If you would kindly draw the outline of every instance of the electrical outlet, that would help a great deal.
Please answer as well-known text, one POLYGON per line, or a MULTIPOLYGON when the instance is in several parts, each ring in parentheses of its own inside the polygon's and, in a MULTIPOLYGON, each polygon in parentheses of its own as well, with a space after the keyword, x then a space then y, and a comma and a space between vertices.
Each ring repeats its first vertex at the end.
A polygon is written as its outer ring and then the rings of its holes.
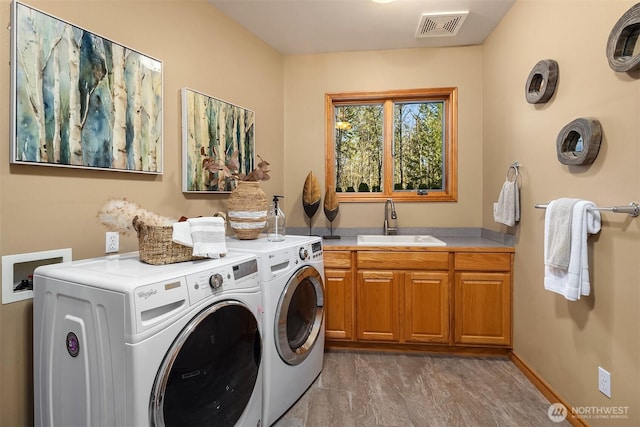
POLYGON ((117 232, 106 232, 106 240, 105 253, 111 253, 118 252, 119 250, 119 233, 117 232))
POLYGON ((611 399, 611 382, 610 373, 599 366, 598 371, 598 385, 599 391, 611 399))

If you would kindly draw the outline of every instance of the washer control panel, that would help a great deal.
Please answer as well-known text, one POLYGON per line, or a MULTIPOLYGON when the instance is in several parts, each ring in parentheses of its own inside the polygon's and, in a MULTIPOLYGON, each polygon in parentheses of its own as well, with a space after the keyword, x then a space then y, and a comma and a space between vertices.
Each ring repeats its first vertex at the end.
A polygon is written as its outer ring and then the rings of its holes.
POLYGON ((221 274, 218 273, 212 274, 209 279, 209 284, 211 288, 215 291, 221 289, 224 281, 224 279, 221 274))
POLYGON ((257 260, 254 259, 237 264, 233 264, 188 275, 186 277, 190 305, 195 304, 207 297, 218 294, 223 291, 227 291, 255 287, 259 287, 258 277, 257 260))
POLYGON ((140 333, 155 326, 165 320, 170 313, 187 305, 188 293, 186 289, 184 276, 173 279, 138 287, 134 290, 133 295, 135 307, 136 332, 140 333))

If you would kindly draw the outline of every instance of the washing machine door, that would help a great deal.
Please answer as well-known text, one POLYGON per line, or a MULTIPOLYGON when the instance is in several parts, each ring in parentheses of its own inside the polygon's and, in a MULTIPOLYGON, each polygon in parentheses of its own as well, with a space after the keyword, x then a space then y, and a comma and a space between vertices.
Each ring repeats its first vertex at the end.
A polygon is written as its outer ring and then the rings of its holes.
POLYGON ((180 333, 169 350, 157 375, 152 393, 150 405, 150 416, 153 426, 233 426, 240 419, 253 393, 260 367, 262 343, 256 318, 247 306, 237 301, 228 300, 219 302, 205 309, 191 320, 180 333))
POLYGON ((290 365, 296 365, 304 361, 319 338, 323 319, 323 288, 322 277, 318 270, 311 266, 304 266, 297 271, 288 281, 280 297, 276 313, 275 338, 277 351, 284 362, 290 365))

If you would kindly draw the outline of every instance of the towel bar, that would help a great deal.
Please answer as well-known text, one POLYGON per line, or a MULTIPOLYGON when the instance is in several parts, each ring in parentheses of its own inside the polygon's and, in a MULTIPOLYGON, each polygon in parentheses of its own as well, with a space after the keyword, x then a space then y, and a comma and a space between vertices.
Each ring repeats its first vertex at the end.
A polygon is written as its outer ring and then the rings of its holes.
MULTIPOLYGON (((640 203, 632 202, 627 206, 600 207, 592 208, 600 211, 610 211, 616 213, 625 213, 633 217, 638 217, 640 214, 640 203)), ((547 204, 536 204, 534 207, 537 209, 546 209, 547 204)))

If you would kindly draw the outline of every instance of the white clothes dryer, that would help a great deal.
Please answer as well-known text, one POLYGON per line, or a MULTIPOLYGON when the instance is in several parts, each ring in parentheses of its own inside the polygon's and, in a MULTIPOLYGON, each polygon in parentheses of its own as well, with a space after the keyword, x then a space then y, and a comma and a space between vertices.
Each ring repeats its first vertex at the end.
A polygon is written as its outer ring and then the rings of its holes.
POLYGON ((187 425, 192 426, 260 426, 262 406, 261 298, 256 257, 245 254, 228 254, 222 259, 192 261, 155 267, 140 262, 137 252, 118 256, 85 260, 39 267, 34 273, 34 405, 36 426, 111 426, 126 427, 187 425))
POLYGON ((322 242, 319 237, 287 235, 283 242, 270 242, 264 237, 252 240, 227 239, 227 248, 252 254, 258 256, 264 315, 264 331, 263 338, 264 358, 263 422, 265 426, 270 426, 279 418, 304 394, 321 372, 324 353, 324 268, 322 242))

